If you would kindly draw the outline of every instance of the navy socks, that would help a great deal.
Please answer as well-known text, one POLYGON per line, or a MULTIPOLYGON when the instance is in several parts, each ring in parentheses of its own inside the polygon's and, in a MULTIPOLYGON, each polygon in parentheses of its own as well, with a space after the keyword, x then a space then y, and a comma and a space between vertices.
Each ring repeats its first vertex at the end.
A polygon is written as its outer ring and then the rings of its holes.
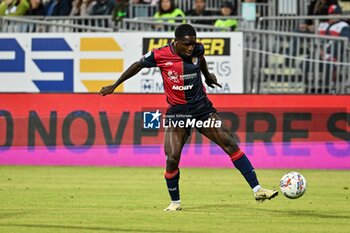
POLYGON ((239 170, 246 180, 252 189, 258 185, 259 185, 259 183, 256 174, 252 165, 249 160, 243 152, 239 150, 238 152, 231 156, 232 161, 235 167, 239 170))
POLYGON ((178 169, 173 172, 166 172, 165 175, 166 182, 170 196, 172 201, 178 201, 180 200, 179 187, 179 183, 180 173, 178 169))

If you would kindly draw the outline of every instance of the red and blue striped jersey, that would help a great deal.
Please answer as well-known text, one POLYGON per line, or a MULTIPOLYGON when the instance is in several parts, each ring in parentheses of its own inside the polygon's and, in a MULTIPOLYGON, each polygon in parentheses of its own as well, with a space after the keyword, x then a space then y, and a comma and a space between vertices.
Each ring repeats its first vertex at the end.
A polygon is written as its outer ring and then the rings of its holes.
POLYGON ((200 71, 201 59, 204 54, 204 46, 200 43, 196 43, 192 55, 184 57, 177 55, 174 51, 174 44, 172 43, 148 53, 143 56, 139 63, 142 67, 160 67, 165 93, 167 98, 167 102, 171 105, 188 104, 196 103, 206 97, 206 90, 203 84, 200 71))

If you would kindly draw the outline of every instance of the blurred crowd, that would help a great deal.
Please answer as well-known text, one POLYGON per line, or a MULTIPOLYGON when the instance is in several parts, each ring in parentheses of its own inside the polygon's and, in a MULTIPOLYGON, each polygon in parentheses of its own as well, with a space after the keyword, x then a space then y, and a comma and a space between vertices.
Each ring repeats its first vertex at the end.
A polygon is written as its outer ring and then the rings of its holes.
POLYGON ((115 0, 0 0, 0 16, 72 16, 107 15, 112 15, 116 4, 115 0))
MULTIPOLYGON (((319 20, 317 25, 314 25, 315 20, 306 20, 298 25, 300 26, 294 31, 300 33, 310 33, 315 34, 342 37, 347 37, 350 41, 350 23, 349 19, 345 20, 341 19, 343 12, 338 0, 312 0, 309 6, 308 11, 308 16, 330 16, 330 19, 319 20)), ((337 54, 337 51, 332 51, 333 55, 329 55, 330 53, 328 51, 328 55, 324 54, 323 60, 334 60, 337 54)))
MULTIPOLYGON (((174 0, 132 0, 130 4, 130 0, 0 0, 0 16, 82 16, 105 15, 111 15, 118 19, 125 17, 129 17, 129 12, 130 5, 143 4, 147 4, 153 6, 158 6, 158 10, 153 16, 161 21, 164 18, 175 18, 173 19, 167 19, 168 22, 177 22, 175 17, 198 16, 216 16, 220 15, 225 16, 233 16, 237 15, 237 11, 236 0, 226 1, 223 2, 220 9, 208 10, 206 8, 206 0, 190 0, 193 5, 191 10, 184 12, 176 6, 174 0)), ((237 20, 231 19, 219 20, 214 21, 202 20, 193 21, 192 23, 207 24, 214 25, 218 27, 231 27, 234 31, 237 26, 237 20)), ((256 0, 245 0, 249 2, 256 0)))
MULTIPOLYGON (((153 6, 157 8, 156 13, 148 16, 154 17, 157 21, 174 22, 183 22, 176 19, 180 17, 195 16, 199 17, 214 16, 235 16, 239 15, 237 3, 267 3, 269 0, 244 0, 240 1, 234 0, 222 1, 220 7, 215 9, 207 9, 206 0, 183 0, 192 4, 192 9, 188 11, 184 11, 176 6, 174 0, 75 0, 0 0, 0 16, 82 16, 105 15, 110 15, 117 20, 126 17, 130 17, 132 6, 138 5, 153 6)), ((338 35, 350 38, 349 26, 349 22, 338 19, 333 20, 326 20, 315 26, 313 20, 307 20, 299 25, 295 32, 312 33, 316 31, 323 35, 338 35), (340 30, 335 24, 342 25, 340 30), (334 30, 340 31, 335 34, 334 30)), ((309 5, 308 10, 308 15, 320 16, 321 15, 342 15, 342 10, 337 0, 312 0, 309 5)), ((204 20, 192 20, 191 23, 201 24, 229 28, 233 31, 237 29, 238 23, 237 19, 229 18, 231 19, 204 20)), ((262 17, 261 12, 256 12, 256 17, 262 17)), ((134 13, 133 16, 139 16, 134 13)))

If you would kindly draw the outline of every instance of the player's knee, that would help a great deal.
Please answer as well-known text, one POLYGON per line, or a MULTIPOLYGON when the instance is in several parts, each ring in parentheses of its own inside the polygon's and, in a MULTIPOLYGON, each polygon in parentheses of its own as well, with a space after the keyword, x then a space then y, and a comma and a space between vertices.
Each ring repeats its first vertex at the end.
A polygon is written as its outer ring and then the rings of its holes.
POLYGON ((228 146, 224 148, 225 152, 229 155, 230 155, 234 153, 239 150, 239 148, 234 146, 228 146))
POLYGON ((177 156, 167 155, 166 162, 167 171, 168 170, 176 170, 178 167, 180 158, 179 160, 179 156, 177 156))

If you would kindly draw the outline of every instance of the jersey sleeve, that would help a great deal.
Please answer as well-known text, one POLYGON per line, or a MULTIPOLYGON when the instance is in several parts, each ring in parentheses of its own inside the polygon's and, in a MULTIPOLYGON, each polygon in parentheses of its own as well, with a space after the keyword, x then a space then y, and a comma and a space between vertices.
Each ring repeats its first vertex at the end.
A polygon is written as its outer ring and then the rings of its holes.
POLYGON ((155 59, 154 52, 152 51, 153 52, 149 52, 142 57, 139 61, 139 64, 143 67, 149 68, 153 67, 157 67, 157 63, 155 59))

